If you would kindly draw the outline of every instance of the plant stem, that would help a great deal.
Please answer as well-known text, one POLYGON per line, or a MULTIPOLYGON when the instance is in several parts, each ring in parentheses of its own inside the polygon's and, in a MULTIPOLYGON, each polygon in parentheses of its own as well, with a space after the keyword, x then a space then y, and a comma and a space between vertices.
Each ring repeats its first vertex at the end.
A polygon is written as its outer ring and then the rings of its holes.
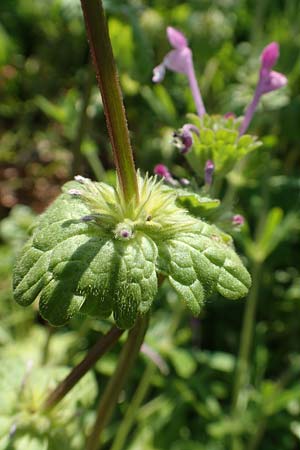
POLYGON ((50 342, 54 332, 54 328, 52 326, 48 325, 46 329, 47 331, 46 339, 44 344, 44 348, 43 348, 41 364, 44 365, 46 364, 49 356, 49 352, 50 342))
POLYGON ((138 410, 148 390, 151 383, 152 378, 155 372, 156 368, 153 363, 148 363, 143 375, 128 408, 125 416, 119 427, 111 448, 111 450, 123 450, 127 437, 138 414, 138 410))
POLYGON ((260 91, 257 86, 253 98, 247 109, 242 123, 239 131, 239 135, 242 136, 247 130, 249 126, 254 114, 259 102, 261 95, 260 91))
POLYGON ((127 340, 122 349, 114 374, 110 379, 102 396, 99 403, 97 415, 95 423, 86 445, 86 450, 98 450, 100 446, 101 433, 109 421, 112 415, 118 400, 121 391, 125 383, 143 342, 148 325, 149 319, 148 315, 139 318, 133 328, 129 332, 127 340))
POLYGON ((244 315, 242 329, 239 352, 233 390, 233 394, 232 407, 233 413, 237 411, 239 404, 239 398, 242 387, 244 386, 247 380, 247 376, 249 375, 249 361, 248 363, 253 337, 253 332, 255 315, 259 289, 261 272, 262 267, 260 262, 254 262, 252 273, 252 288, 247 299, 244 315))
POLYGON ((48 411, 57 405, 65 396, 77 383, 90 369, 97 361, 102 356, 115 344, 123 332, 123 331, 114 326, 113 326, 109 332, 104 336, 101 337, 89 351, 86 357, 76 366, 72 370, 66 378, 60 382, 58 386, 53 390, 43 403, 42 410, 44 411, 48 411))
POLYGON ((255 432, 250 439, 246 448, 246 450, 256 450, 258 449, 267 427, 267 417, 261 417, 259 421, 257 423, 257 427, 255 431, 255 432))
POLYGON ((113 151, 114 159, 120 184, 125 200, 129 201, 134 197, 138 198, 138 187, 127 123, 117 71, 114 59, 105 16, 101 0, 81 0, 81 4, 84 16, 87 33, 92 57, 96 71, 98 83, 102 97, 107 126, 113 151))

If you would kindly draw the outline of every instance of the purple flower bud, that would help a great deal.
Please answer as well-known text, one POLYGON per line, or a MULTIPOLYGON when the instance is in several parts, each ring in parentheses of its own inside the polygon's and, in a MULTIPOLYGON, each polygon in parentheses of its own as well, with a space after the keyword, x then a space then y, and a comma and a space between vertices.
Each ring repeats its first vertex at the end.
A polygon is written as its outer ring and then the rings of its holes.
POLYGON ((261 61, 260 76, 257 88, 257 91, 260 96, 271 91, 279 89, 287 84, 287 78, 283 74, 271 70, 276 63, 278 59, 279 55, 279 46, 277 42, 273 42, 264 48, 261 57, 261 61))
POLYGON ((168 169, 165 165, 161 164, 159 164, 154 167, 154 173, 159 176, 167 179, 172 178, 172 177, 168 169))
POLYGON ((68 191, 68 195, 69 194, 73 196, 79 196, 83 193, 79 190, 77 189, 71 189, 68 191))
POLYGON ((237 214, 232 217, 232 224, 236 226, 242 226, 244 224, 245 220, 243 216, 239 214, 237 214))
POLYGON ((167 37, 170 43, 173 48, 178 49, 183 48, 188 46, 188 43, 186 38, 183 33, 182 33, 174 28, 169 26, 168 28, 167 26, 167 37))
POLYGON ((166 166, 162 164, 159 164, 154 167, 154 173, 159 176, 165 179, 165 181, 174 186, 178 184, 177 180, 174 179, 166 166))
POLYGON ((279 47, 278 43, 274 42, 273 42, 269 44, 263 49, 261 56, 261 70, 265 70, 270 71, 277 62, 277 61, 279 57, 279 47))
POLYGON ((215 167, 213 162, 211 160, 207 160, 207 161, 205 165, 205 183, 208 187, 209 186, 212 184, 212 180, 215 167))
POLYGON ((191 124, 185 124, 178 132, 174 132, 173 135, 174 139, 174 143, 178 148, 180 152, 180 153, 185 154, 190 150, 193 144, 193 137, 192 132, 198 135, 199 137, 199 131, 197 127, 195 125, 191 124))

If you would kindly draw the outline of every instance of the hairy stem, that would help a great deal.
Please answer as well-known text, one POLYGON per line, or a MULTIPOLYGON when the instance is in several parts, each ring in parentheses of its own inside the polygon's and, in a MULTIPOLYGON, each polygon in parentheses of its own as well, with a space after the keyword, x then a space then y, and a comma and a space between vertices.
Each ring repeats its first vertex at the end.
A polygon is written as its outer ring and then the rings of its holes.
POLYGON ((57 405, 65 396, 79 381, 91 368, 97 361, 103 355, 117 342, 123 331, 114 326, 113 326, 109 332, 104 336, 102 336, 90 350, 85 358, 76 366, 72 370, 66 378, 60 382, 56 388, 51 392, 44 402, 42 408, 43 411, 48 411, 57 405))
POLYGON ((105 115, 119 181, 125 200, 129 201, 134 197, 138 197, 138 187, 127 123, 117 71, 114 59, 105 16, 101 0, 81 0, 81 4, 84 16, 87 33, 92 57, 96 71, 98 83, 102 98, 105 115))
POLYGON ((119 397, 120 393, 123 388, 132 367, 138 354, 143 341, 148 325, 149 319, 148 315, 139 318, 133 328, 129 332, 127 340, 121 352, 114 374, 110 379, 102 396, 99 403, 96 420, 86 445, 86 450, 99 450, 100 446, 101 434, 103 430, 109 421, 113 413, 119 397))

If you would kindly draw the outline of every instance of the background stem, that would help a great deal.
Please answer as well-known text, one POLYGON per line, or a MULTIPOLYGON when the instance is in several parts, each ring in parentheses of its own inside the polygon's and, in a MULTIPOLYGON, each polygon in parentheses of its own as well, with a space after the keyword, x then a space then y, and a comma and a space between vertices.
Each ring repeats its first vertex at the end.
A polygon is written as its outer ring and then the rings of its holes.
POLYGON ((247 378, 249 375, 249 358, 253 336, 253 330, 260 282, 261 268, 261 263, 254 263, 252 274, 252 287, 249 295, 247 299, 243 321, 238 360, 234 382, 232 408, 234 413, 238 408, 239 397, 242 387, 246 384, 247 378))
POLYGON ((56 406, 75 385, 82 378, 101 356, 107 352, 117 341, 123 332, 123 331, 114 326, 113 326, 109 332, 104 336, 102 336, 90 350, 85 358, 76 366, 73 369, 65 379, 59 383, 59 384, 50 394, 46 399, 42 407, 43 411, 49 410, 56 406))
POLYGON ((152 378, 156 370, 157 370, 153 363, 149 362, 140 381, 132 400, 131 400, 124 418, 119 427, 111 448, 111 450, 121 450, 125 447, 126 439, 138 415, 138 410, 145 397, 148 390, 150 386, 152 378))
POLYGON ((118 400, 121 391, 125 383, 143 342, 148 325, 149 319, 148 315, 139 318, 136 322, 135 326, 129 331, 128 338, 122 349, 115 371, 108 383, 99 403, 97 415, 95 423, 91 433, 87 441, 86 450, 99 450, 100 446, 101 433, 109 421, 112 415, 118 400))
POLYGON ((125 200, 130 201, 134 196, 138 197, 138 190, 137 181, 127 123, 117 71, 113 56, 106 20, 101 0, 81 0, 81 4, 84 16, 91 53, 96 71, 98 83, 102 98, 105 115, 119 181, 125 200))

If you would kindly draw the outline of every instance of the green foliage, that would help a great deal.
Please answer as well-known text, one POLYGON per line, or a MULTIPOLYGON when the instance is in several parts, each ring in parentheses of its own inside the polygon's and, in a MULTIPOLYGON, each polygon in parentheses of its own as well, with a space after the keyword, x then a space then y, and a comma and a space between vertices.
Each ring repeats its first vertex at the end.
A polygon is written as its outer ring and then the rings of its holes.
POLYGON ((126 204, 118 187, 114 189, 103 183, 94 183, 80 176, 76 182, 66 184, 65 191, 41 217, 36 224, 31 238, 18 258, 14 273, 14 295, 19 304, 26 306, 40 296, 39 307, 41 315, 53 325, 62 325, 79 312, 102 318, 109 317, 112 311, 117 325, 121 328, 132 328, 138 314, 143 314, 148 311, 157 292, 157 271, 166 275, 194 315, 198 315, 206 298, 216 291, 228 298, 239 298, 245 296, 250 286, 250 277, 232 247, 231 239, 216 228, 188 215, 185 210, 176 206, 176 193, 151 178, 139 179, 140 198, 138 203, 126 204))
MULTIPOLYGON (((259 56, 263 47, 271 41, 279 41, 281 52, 276 70, 288 75, 288 88, 264 96, 249 130, 262 139, 263 147, 250 153, 238 169, 230 172, 221 186, 208 191, 178 192, 177 204, 208 223, 218 217, 218 225, 224 230, 225 221, 219 221, 222 206, 207 210, 202 198, 225 199, 226 205, 245 216, 246 223, 234 236, 239 253, 247 255, 250 272, 257 256, 263 261, 260 267, 260 283, 253 286, 258 290, 253 342, 246 386, 242 391, 242 412, 234 419, 230 414, 233 381, 245 302, 229 302, 221 298, 209 300, 196 320, 179 306, 175 292, 166 281, 158 292, 146 341, 162 357, 170 370, 167 376, 154 369, 148 391, 134 417, 132 432, 128 434, 122 450, 231 450, 230 440, 233 434, 238 438, 238 450, 288 450, 299 448, 299 325, 300 301, 299 243, 300 229, 299 211, 300 33, 300 10, 298 0, 257 2, 230 0, 197 1, 145 0, 106 0, 105 5, 113 26, 113 46, 117 51, 117 60, 137 166, 146 171, 163 161, 178 178, 191 176, 186 161, 171 145, 172 132, 183 124, 186 111, 195 111, 187 80, 179 74, 168 73, 162 86, 151 86, 151 71, 170 48, 165 37, 165 26, 173 25, 185 33, 193 50, 196 73, 207 110, 221 115, 231 111, 240 117, 251 98, 258 76, 259 56)), ((13 358, 26 362, 20 366, 20 377, 10 364, 10 377, 1 391, 5 393, 15 378, 22 379, 28 358, 38 366, 44 358, 43 379, 52 365, 72 367, 79 362, 98 335, 107 331, 110 321, 78 316, 51 333, 48 356, 44 354, 49 330, 38 314, 37 307, 23 309, 12 300, 11 277, 12 263, 28 234, 34 214, 12 206, 23 203, 39 214, 58 195, 60 186, 80 170, 73 170, 73 155, 80 146, 81 174, 114 184, 113 163, 106 134, 103 111, 90 62, 79 2, 68 0, 1 0, 0 52, 1 128, 0 151, 1 240, 0 245, 0 356, 2 365, 13 358), (81 115, 81 106, 87 104, 86 116, 81 115)), ((118 410, 104 436, 103 449, 110 449, 145 369, 145 355, 138 361, 126 388, 119 399, 118 410)), ((118 347, 96 364, 97 382, 100 393, 112 373, 120 351, 118 347)), ((63 433, 69 437, 68 442, 58 443, 52 450, 66 448, 79 435, 78 450, 84 448, 83 434, 87 428, 80 423, 80 409, 76 409, 74 434, 64 422, 63 433)), ((10 431, 11 417, 0 418, 0 434, 5 431, 4 443, 10 431)), ((24 432, 19 450, 34 447, 33 436, 24 432)), ((192 164, 197 180, 203 181, 203 166, 192 164)), ((49 440, 37 443, 39 450, 49 440)))
POLYGON ((236 163, 249 153, 261 146, 261 142, 254 136, 247 134, 240 137, 238 130, 242 120, 231 117, 213 116, 205 115, 200 118, 193 115, 189 115, 189 119, 196 125, 199 131, 199 137, 195 133, 193 137, 194 141, 192 149, 186 156, 192 168, 198 173, 204 172, 205 164, 207 160, 213 160, 217 177, 223 177, 232 170, 236 163))
POLYGON ((68 450, 81 450, 84 442, 84 435, 87 424, 87 413, 95 398, 97 391, 96 383, 91 373, 87 374, 76 386, 68 396, 53 411, 43 413, 39 411, 48 392, 56 386, 57 382, 63 379, 69 371, 67 367, 33 367, 32 361, 25 362, 10 358, 1 359, 0 378, 0 400, 1 404, 0 419, 0 449, 22 450, 27 446, 29 450, 40 449, 54 450, 62 447, 68 450))

